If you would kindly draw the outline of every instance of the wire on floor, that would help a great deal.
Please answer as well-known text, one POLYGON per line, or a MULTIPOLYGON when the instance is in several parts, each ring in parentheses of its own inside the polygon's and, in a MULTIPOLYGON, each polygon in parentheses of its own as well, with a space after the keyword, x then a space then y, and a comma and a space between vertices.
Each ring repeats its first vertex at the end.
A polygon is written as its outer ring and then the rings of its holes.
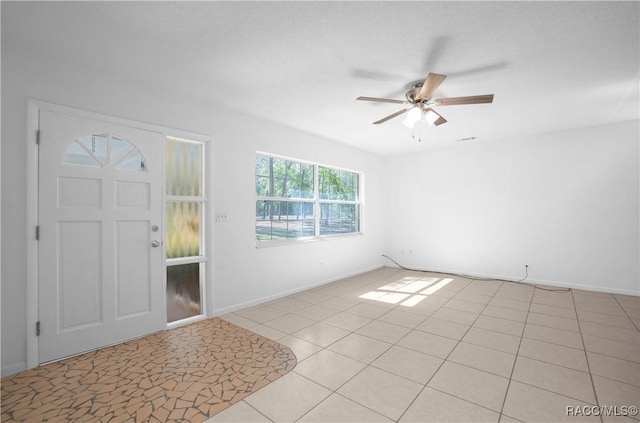
MULTIPOLYGON (((512 280, 496 278, 488 278, 456 273, 452 273, 430 270, 409 268, 399 263, 388 255, 382 254, 382 256, 388 259, 402 269, 416 272, 431 273, 449 275, 471 280, 482 281, 499 281, 519 284, 523 284, 528 277, 528 266, 525 267, 525 275, 522 279, 516 280, 512 280)), ((526 285, 532 286, 536 289, 553 292, 568 292, 572 290, 571 288, 549 288, 541 287, 535 284, 526 283, 526 285)))

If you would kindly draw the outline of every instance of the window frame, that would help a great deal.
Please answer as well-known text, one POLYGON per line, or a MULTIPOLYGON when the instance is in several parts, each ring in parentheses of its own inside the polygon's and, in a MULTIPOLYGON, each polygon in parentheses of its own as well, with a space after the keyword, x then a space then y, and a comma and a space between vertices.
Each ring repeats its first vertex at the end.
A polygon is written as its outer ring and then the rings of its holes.
POLYGON ((300 159, 260 151, 256 151, 254 162, 254 182, 253 186, 255 199, 254 206, 261 201, 297 203, 306 203, 313 204, 314 218, 314 235, 289 238, 284 238, 265 240, 259 240, 256 230, 256 219, 254 215, 254 233, 257 248, 331 239, 338 239, 364 235, 364 172, 341 167, 300 159), (312 198, 296 197, 263 196, 256 193, 256 162, 259 157, 272 158, 307 165, 313 167, 313 194, 312 198), (336 200, 320 198, 319 179, 319 168, 323 168, 351 173, 357 175, 357 181, 355 193, 355 200, 336 200), (354 205, 358 211, 357 218, 358 230, 353 232, 321 234, 321 208, 323 204, 339 204, 354 205))

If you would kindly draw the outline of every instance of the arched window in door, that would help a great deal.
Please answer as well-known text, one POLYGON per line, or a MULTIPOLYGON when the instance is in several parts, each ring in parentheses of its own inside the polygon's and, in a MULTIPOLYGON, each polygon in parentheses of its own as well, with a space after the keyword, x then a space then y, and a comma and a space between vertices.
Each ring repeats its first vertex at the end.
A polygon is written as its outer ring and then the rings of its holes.
POLYGON ((146 172, 146 162, 142 154, 132 143, 121 137, 110 133, 104 134, 95 134, 82 136, 76 139, 73 143, 69 145, 62 160, 64 164, 99 168, 111 166, 118 170, 146 172))

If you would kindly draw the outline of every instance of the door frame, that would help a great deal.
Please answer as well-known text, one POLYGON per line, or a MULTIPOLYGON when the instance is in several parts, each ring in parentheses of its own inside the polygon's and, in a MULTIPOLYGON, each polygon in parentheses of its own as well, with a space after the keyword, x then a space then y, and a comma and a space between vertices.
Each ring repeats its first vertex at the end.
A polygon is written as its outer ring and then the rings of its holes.
MULTIPOLYGON (((33 99, 27 99, 26 173, 26 194, 27 200, 25 237, 27 241, 26 262, 26 311, 27 369, 39 366, 39 341, 36 332, 36 325, 39 319, 39 267, 38 244, 35 234, 39 221, 38 209, 39 205, 39 148, 37 142, 37 132, 39 128, 39 116, 41 110, 101 121, 106 123, 161 133, 165 142, 167 136, 202 142, 206 145, 203 170, 205 181, 205 195, 207 203, 205 222, 213 222, 213 175, 208 170, 213 162, 213 144, 211 136, 142 122, 120 117, 70 107, 33 99)), ((201 303, 203 308, 202 318, 213 316, 213 304, 208 293, 213 292, 213 271, 211 263, 207 267, 202 283, 203 299, 201 303)), ((213 227, 207 226, 205 235, 207 262, 213 263, 213 227)), ((163 143, 162 158, 162 177, 161 214, 163 223, 165 216, 165 195, 164 166, 165 156, 163 143)), ((166 283, 166 271, 162 282, 166 283)), ((185 324, 195 320, 191 317, 185 324)), ((163 260, 163 267, 166 267, 166 260, 163 260)), ((165 287, 162 294, 166 296, 165 287)))

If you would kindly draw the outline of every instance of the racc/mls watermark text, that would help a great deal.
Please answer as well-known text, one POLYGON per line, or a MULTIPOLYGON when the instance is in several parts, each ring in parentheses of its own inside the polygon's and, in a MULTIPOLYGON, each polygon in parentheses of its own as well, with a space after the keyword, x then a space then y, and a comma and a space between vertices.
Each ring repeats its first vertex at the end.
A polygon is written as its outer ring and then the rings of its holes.
POLYGON ((570 405, 566 407, 566 415, 571 417, 580 416, 638 416, 638 406, 632 406, 619 405, 613 406, 572 406, 570 405))

